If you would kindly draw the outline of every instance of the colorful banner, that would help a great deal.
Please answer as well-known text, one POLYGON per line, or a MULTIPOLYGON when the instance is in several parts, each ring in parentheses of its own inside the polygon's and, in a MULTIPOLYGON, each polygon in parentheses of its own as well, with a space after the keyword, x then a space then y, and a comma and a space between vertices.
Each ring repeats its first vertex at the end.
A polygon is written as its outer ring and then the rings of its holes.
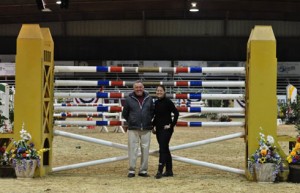
POLYGON ((286 89, 287 101, 293 103, 291 102, 295 102, 297 101, 296 96, 297 98, 297 88, 290 84, 286 87, 286 89))

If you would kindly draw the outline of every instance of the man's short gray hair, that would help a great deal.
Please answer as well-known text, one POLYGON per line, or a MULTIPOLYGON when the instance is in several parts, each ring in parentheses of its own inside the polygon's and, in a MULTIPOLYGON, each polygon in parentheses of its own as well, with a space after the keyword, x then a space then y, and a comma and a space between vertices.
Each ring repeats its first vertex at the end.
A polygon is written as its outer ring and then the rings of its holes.
POLYGON ((133 85, 134 86, 136 84, 142 84, 143 86, 143 82, 140 80, 136 80, 133 85))

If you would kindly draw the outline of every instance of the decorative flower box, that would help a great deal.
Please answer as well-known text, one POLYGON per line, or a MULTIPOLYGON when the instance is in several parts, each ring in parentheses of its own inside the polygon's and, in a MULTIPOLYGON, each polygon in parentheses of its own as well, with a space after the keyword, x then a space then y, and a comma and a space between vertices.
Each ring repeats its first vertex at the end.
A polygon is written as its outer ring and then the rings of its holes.
POLYGON ((289 164, 289 172, 288 181, 291 182, 296 183, 300 183, 300 164, 289 164))
POLYGON ((282 160, 277 150, 275 145, 275 141, 273 137, 269 135, 265 137, 264 133, 259 133, 260 136, 259 141, 259 145, 255 152, 248 158, 248 167, 249 171, 255 181, 260 182, 264 182, 273 183, 275 180, 277 176, 278 176, 277 180, 283 170, 283 165, 282 160))
POLYGON ((256 163, 254 167, 254 174, 257 182, 267 182, 271 183, 275 181, 276 175, 276 165, 273 163, 267 163, 259 164, 261 163, 256 163))
POLYGON ((37 160, 32 159, 30 160, 16 160, 12 161, 15 162, 15 172, 17 177, 20 178, 33 178, 35 170, 37 166, 37 160))

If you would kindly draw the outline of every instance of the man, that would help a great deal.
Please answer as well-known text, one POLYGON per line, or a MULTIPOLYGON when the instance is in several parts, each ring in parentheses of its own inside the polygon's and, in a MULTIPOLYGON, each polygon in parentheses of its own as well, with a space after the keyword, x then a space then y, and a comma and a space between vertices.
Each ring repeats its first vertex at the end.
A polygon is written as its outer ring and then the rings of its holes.
POLYGON ((129 163, 129 167, 128 178, 135 177, 135 171, 138 152, 139 145, 141 149, 141 164, 138 175, 144 177, 149 177, 148 172, 148 161, 150 144, 151 136, 152 124, 152 120, 154 113, 154 107, 152 97, 148 93, 144 91, 144 84, 140 81, 136 81, 133 86, 134 91, 131 93, 129 95, 126 99, 122 114, 128 124, 128 149, 129 163))

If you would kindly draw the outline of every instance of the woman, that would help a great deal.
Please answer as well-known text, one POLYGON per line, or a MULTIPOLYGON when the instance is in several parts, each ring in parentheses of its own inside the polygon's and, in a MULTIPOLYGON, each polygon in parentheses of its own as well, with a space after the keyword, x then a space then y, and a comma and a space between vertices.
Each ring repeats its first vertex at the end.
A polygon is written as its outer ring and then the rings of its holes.
POLYGON ((173 176, 172 163, 172 159, 171 154, 169 148, 169 143, 178 119, 179 113, 173 102, 168 98, 166 98, 165 87, 160 84, 156 89, 156 95, 158 99, 155 101, 155 105, 153 125, 153 130, 156 135, 157 140, 159 144, 159 161, 158 170, 155 178, 158 179, 164 176, 167 177, 173 176), (163 172, 164 166, 166 166, 166 170, 164 174, 163 172), (172 120, 172 112, 174 116, 172 120))

